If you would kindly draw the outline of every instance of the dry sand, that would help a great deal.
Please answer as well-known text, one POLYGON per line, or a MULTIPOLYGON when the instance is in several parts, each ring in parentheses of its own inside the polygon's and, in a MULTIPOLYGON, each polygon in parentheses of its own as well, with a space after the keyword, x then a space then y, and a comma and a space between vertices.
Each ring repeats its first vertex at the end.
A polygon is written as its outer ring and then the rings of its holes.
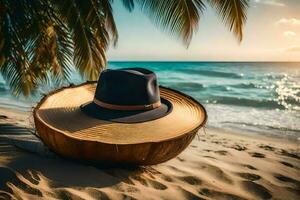
POLYGON ((251 136, 221 131, 222 130, 207 129, 205 135, 202 129, 189 147, 177 157, 165 163, 154 166, 136 168, 110 169, 103 169, 99 166, 93 166, 64 159, 46 150, 38 140, 29 132, 34 129, 28 129, 28 113, 16 113, 15 111, 0 109, 0 126, 0 199, 141 199, 223 199, 227 200, 254 199, 272 199, 295 200, 300 199, 300 150, 299 143, 280 139, 273 139, 255 135, 251 136))

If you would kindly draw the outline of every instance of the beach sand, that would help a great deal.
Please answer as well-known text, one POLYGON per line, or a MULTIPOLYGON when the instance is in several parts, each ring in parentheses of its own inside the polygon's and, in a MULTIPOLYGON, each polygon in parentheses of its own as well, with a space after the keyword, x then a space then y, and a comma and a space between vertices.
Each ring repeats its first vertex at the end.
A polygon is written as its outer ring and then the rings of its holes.
POLYGON ((165 163, 153 166, 116 169, 118 168, 103 169, 99 166, 85 164, 70 160, 64 159, 46 150, 40 142, 29 132, 35 129, 27 129, 33 121, 27 116, 31 113, 24 113, 0 108, 0 199, 108 199, 223 199, 227 200, 254 199, 272 199, 295 200, 300 199, 300 149, 299 142, 260 136, 253 134, 242 134, 212 129, 206 129, 206 134, 202 129, 187 149, 177 157, 165 163))

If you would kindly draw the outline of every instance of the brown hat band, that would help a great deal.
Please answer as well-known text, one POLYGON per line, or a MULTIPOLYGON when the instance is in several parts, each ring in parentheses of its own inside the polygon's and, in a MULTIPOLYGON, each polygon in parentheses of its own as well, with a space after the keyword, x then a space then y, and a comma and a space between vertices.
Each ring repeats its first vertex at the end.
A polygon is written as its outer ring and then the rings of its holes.
POLYGON ((101 107, 113 110, 122 110, 126 111, 139 110, 151 110, 159 107, 160 105, 161 107, 161 101, 156 102, 152 104, 144 105, 118 105, 106 103, 94 98, 93 102, 99 106, 101 106, 101 107))

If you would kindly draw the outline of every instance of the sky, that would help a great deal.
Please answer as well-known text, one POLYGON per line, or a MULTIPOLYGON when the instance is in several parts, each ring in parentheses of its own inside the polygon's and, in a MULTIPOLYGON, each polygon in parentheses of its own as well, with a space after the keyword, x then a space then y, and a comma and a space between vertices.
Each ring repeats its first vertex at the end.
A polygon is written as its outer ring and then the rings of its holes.
POLYGON ((250 7, 247 13, 247 21, 244 30, 244 37, 242 42, 240 43, 221 21, 215 10, 207 5, 206 9, 200 18, 199 28, 196 32, 188 48, 178 39, 171 36, 154 25, 150 19, 140 11, 140 7, 136 6, 133 12, 128 12, 120 2, 122 0, 115 0, 113 6, 114 15, 119 33, 119 39, 116 47, 111 47, 108 51, 108 59, 111 61, 300 61, 300 0, 251 0, 250 7))

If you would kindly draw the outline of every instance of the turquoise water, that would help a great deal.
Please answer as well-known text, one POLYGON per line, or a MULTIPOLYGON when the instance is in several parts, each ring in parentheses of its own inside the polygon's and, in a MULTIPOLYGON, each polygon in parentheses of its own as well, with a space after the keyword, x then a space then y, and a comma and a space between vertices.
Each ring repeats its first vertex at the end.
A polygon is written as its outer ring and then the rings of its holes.
MULTIPOLYGON (((138 67, 147 68, 157 73, 160 84, 169 87, 182 91, 194 97, 207 108, 209 117, 208 126, 227 129, 235 129, 247 131, 254 131, 259 133, 293 138, 295 139, 300 138, 300 63, 224 63, 202 62, 109 62, 109 68, 138 67)), ((21 98, 17 100, 11 96, 2 78, 0 78, 0 107, 15 107, 22 110, 28 110, 39 98, 39 96, 29 99, 21 98)), ((75 72, 71 82, 78 83, 84 81, 75 72)), ((45 86, 39 90, 45 93, 56 87, 45 86)))

